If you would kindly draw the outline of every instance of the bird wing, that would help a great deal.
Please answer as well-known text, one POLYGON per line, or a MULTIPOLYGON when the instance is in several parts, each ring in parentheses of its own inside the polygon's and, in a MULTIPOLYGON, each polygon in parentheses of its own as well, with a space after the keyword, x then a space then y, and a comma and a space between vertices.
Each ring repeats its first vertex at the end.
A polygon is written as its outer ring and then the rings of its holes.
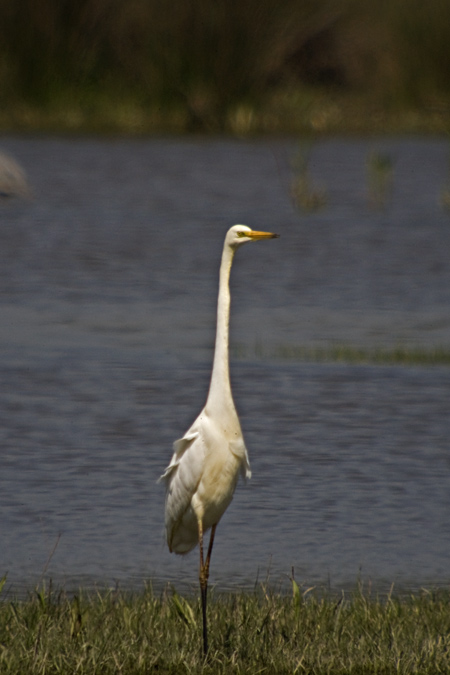
POLYGON ((199 435, 199 431, 188 431, 182 438, 177 440, 173 443, 174 453, 171 460, 164 473, 159 478, 158 482, 164 480, 168 483, 171 475, 180 463, 182 457, 192 441, 196 439, 199 435))
POLYGON ((241 475, 244 480, 251 478, 251 471, 248 454, 243 438, 239 438, 238 440, 232 441, 229 444, 230 449, 233 454, 241 460, 241 464, 240 469, 241 475))
MULTIPOLYGON (((170 549, 173 534, 180 523, 191 502, 192 498, 198 487, 201 478, 204 462, 204 445, 200 431, 188 431, 184 437, 174 442, 174 453, 171 461, 161 479, 165 479, 167 487, 165 517, 166 529, 170 549)), ((195 528, 198 526, 195 520, 195 528)))

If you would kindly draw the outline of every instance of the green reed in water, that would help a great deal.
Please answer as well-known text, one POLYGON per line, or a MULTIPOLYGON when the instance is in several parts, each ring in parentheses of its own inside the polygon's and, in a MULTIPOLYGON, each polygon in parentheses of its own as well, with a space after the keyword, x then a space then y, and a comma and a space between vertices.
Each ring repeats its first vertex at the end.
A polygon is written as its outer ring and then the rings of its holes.
POLYGON ((26 601, 3 600, 0 604, 0 673, 9 673, 101 673, 105 675, 121 673, 294 673, 384 673, 427 674, 450 671, 450 604, 448 592, 436 591, 396 598, 391 594, 385 597, 372 597, 359 588, 352 594, 337 597, 308 590, 303 592, 293 580, 293 595, 274 593, 263 585, 251 593, 212 594, 209 612, 210 628, 210 653, 206 662, 202 656, 200 631, 201 609, 196 596, 185 599, 170 590, 157 597, 149 587, 142 593, 111 592, 91 594, 81 592, 76 596, 42 590, 35 591, 26 601))
POLYGON ((401 346, 390 348, 365 348, 342 344, 331 345, 323 347, 312 347, 301 345, 290 344, 267 347, 257 342, 251 349, 242 344, 235 344, 232 348, 232 355, 236 358, 245 358, 256 357, 262 359, 276 359, 292 361, 296 361, 359 364, 402 365, 421 365, 425 366, 436 365, 450 366, 450 349, 443 347, 426 348, 401 346))
POLYGON ((293 172, 293 176, 291 182, 291 198, 295 207, 301 211, 310 212, 316 211, 326 205, 327 197, 325 190, 314 185, 310 176, 309 165, 312 146, 308 143, 301 143, 291 163, 293 172))
POLYGON ((387 153, 371 152, 367 161, 367 165, 369 189, 369 202, 372 207, 378 209, 382 209, 386 207, 392 192, 392 185, 393 163, 391 156, 387 153))

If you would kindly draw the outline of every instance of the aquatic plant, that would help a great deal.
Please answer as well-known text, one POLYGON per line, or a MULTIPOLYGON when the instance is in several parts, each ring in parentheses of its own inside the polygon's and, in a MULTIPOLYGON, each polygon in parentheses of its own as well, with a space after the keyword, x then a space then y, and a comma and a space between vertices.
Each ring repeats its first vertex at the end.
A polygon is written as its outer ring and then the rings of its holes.
POLYGON ((293 177, 291 181, 291 185, 290 192, 293 203, 297 209, 309 212, 316 211, 325 206, 327 199, 326 193, 324 189, 319 187, 312 182, 309 170, 309 165, 311 150, 311 146, 306 143, 302 143, 299 147, 292 161, 293 177))
POLYGON ((392 191, 393 163, 391 156, 387 153, 383 153, 374 151, 369 154, 367 161, 368 183, 368 190, 369 204, 374 208, 378 209, 385 208, 391 196, 392 191))
POLYGON ((425 366, 440 365, 446 366, 450 365, 450 350, 445 347, 424 348, 401 345, 390 348, 366 348, 345 344, 338 344, 321 347, 310 347, 302 345, 288 344, 265 348, 259 341, 251 349, 241 344, 233 345, 232 352, 234 358, 244 359, 255 356, 259 359, 270 359, 292 361, 343 363, 353 364, 364 363, 378 365, 421 365, 425 366))

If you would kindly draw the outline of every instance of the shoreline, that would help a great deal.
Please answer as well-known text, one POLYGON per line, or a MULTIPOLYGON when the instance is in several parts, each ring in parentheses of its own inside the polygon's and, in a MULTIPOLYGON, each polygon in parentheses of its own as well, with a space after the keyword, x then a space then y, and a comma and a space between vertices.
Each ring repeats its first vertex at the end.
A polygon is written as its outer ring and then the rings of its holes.
POLYGON ((353 95, 287 90, 279 92, 259 106, 237 105, 222 119, 200 120, 198 128, 192 128, 188 109, 149 106, 133 97, 121 98, 113 95, 84 98, 83 92, 74 92, 43 106, 19 101, 4 105, 0 113, 0 134, 50 134, 117 136, 164 136, 254 138, 299 136, 315 138, 334 136, 352 137, 401 135, 450 136, 450 103, 444 99, 428 107, 390 106, 353 95))

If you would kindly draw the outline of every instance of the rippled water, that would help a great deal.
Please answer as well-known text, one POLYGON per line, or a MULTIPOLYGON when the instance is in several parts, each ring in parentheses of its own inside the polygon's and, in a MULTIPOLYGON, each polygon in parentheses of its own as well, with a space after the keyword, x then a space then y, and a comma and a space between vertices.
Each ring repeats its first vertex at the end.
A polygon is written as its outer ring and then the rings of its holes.
POLYGON ((274 584, 283 583, 294 565, 297 581, 307 584, 353 585, 359 575, 382 588, 393 583, 409 587, 450 583, 450 368, 434 367, 318 365, 279 360, 266 356, 286 346, 324 346, 337 343, 365 346, 448 346, 450 341, 450 216, 439 203, 447 179, 449 144, 439 140, 327 140, 312 147, 310 175, 327 193, 327 206, 313 215, 296 213, 289 198, 290 160, 297 150, 295 141, 113 140, 3 137, 0 146, 24 165, 35 194, 33 200, 0 202, 0 399, 2 467, 0 473, 0 576, 7 571, 9 593, 31 588, 43 578, 66 588, 115 584, 138 588, 149 579, 158 587, 170 580, 180 587, 196 584, 197 554, 181 558, 169 555, 163 537, 163 488, 155 482, 170 458, 172 441, 184 432, 205 402, 211 364, 218 265, 225 230, 236 222, 280 232, 281 238, 239 250, 232 276, 232 384, 252 462, 253 480, 239 488, 218 529, 210 580, 221 588, 248 588, 268 574, 274 584), (392 200, 380 212, 368 206, 366 164, 370 151, 390 153, 394 177, 392 200))

